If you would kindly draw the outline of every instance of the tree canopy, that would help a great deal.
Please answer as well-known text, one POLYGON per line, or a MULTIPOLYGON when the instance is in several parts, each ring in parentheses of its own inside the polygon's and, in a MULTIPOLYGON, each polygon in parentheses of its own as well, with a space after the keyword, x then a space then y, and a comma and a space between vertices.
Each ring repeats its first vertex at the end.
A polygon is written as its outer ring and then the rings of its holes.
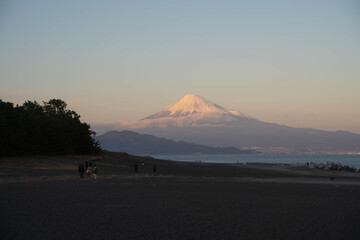
POLYGON ((0 156, 42 155, 86 154, 100 153, 101 149, 97 141, 94 140, 95 132, 91 131, 89 124, 80 122, 80 117, 75 111, 67 110, 67 104, 60 99, 53 99, 48 102, 45 102, 41 105, 35 101, 27 101, 21 106, 8 102, 5 102, 0 99, 0 156))

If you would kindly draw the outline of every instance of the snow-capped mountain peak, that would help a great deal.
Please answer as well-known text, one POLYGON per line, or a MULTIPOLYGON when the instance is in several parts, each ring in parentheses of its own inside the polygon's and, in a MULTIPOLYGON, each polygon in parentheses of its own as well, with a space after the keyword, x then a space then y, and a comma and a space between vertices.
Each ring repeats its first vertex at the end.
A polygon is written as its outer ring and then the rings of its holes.
POLYGON ((197 114, 221 114, 232 115, 236 116, 247 117, 246 115, 241 113, 237 111, 233 111, 220 106, 209 101, 198 95, 192 94, 188 94, 183 97, 177 101, 161 111, 153 115, 149 116, 143 119, 154 119, 168 117, 176 118, 177 117, 182 117, 197 114))
POLYGON ((245 119, 252 119, 241 112, 228 109, 211 102, 198 95, 192 94, 188 94, 159 112, 144 118, 138 121, 131 121, 127 122, 125 121, 120 124, 120 127, 129 129, 150 128, 166 128, 172 126, 178 127, 189 126, 211 126, 215 127, 222 126, 230 126, 238 123, 245 119))
POLYGON ((201 97, 199 95, 189 94, 185 95, 185 96, 169 106, 165 110, 170 112, 170 115, 173 116, 186 115, 195 113, 208 112, 215 112, 219 110, 214 104, 201 97))

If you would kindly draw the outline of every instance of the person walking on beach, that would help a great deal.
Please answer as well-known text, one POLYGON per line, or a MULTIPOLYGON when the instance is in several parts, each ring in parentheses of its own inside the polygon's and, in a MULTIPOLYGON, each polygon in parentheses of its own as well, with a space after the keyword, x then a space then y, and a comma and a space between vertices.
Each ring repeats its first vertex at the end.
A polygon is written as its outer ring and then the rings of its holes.
POLYGON ((84 178, 84 174, 85 170, 83 165, 81 162, 79 165, 79 170, 78 170, 80 174, 80 179, 83 179, 84 178))
POLYGON ((97 174, 98 170, 96 166, 97 165, 94 165, 93 174, 94 179, 97 179, 97 174))
POLYGON ((87 172, 87 178, 91 178, 92 168, 90 167, 88 167, 87 172))

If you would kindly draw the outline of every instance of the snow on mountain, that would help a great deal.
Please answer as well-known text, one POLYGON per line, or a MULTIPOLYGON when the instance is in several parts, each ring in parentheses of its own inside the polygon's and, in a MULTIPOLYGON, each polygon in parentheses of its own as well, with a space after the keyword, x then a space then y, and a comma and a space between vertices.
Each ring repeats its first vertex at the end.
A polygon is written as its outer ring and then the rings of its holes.
POLYGON ((158 113, 147 117, 144 119, 153 119, 163 117, 174 117, 187 116, 191 114, 202 113, 221 113, 230 114, 230 112, 224 108, 213 103, 205 99, 200 96, 192 94, 188 94, 158 113))
POLYGON ((161 111, 157 113, 144 118, 138 121, 124 122, 121 123, 121 127, 136 128, 141 128, 156 127, 165 128, 171 126, 175 126, 179 127, 186 126, 221 126, 225 123, 233 122, 243 118, 250 119, 248 116, 238 111, 228 109, 213 103, 205 99, 198 95, 188 94, 161 111))

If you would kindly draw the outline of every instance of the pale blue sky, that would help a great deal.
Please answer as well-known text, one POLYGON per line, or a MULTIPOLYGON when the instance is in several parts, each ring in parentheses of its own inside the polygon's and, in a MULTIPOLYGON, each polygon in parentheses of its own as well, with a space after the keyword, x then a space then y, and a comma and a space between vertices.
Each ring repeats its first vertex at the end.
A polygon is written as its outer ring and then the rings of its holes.
POLYGON ((0 99, 21 104, 26 100, 46 101, 52 98, 60 98, 68 102, 70 108, 78 112, 84 121, 91 123, 108 123, 139 119, 156 112, 188 93, 197 94, 220 105, 238 110, 261 120, 299 127, 310 127, 328 130, 348 130, 360 134, 360 2, 355 0, 330 1, 149 1, 11 1, 1 0, 0 5, 0 99))

